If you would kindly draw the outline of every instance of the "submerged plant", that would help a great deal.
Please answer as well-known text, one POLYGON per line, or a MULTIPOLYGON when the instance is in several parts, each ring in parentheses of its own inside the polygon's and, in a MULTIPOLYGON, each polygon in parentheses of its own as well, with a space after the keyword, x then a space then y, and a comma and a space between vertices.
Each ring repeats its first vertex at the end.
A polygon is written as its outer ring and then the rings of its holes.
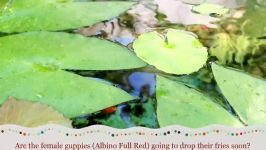
POLYGON ((218 33, 213 36, 213 41, 210 47, 210 52, 212 56, 216 56, 221 64, 230 64, 234 62, 243 65, 245 58, 250 55, 254 55, 260 50, 260 46, 264 43, 260 40, 256 40, 258 39, 250 37, 243 35, 238 35, 223 33, 218 33))

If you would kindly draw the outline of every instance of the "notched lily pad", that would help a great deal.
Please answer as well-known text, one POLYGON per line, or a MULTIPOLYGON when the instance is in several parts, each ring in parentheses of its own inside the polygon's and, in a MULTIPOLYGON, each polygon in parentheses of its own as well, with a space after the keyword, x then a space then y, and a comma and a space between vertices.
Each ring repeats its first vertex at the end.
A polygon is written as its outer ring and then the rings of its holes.
POLYGON ((202 44, 193 33, 179 30, 169 29, 165 35, 161 35, 156 32, 151 32, 140 35, 136 41, 134 42, 133 47, 138 56, 145 61, 151 65, 153 65, 160 70, 168 73, 177 74, 189 74, 194 72, 198 70, 203 67, 207 59, 208 54, 207 52, 207 48, 202 45, 202 44))
POLYGON ((18 100, 15 99, 10 97, 1 107, 0 110, 0 125, 3 124, 14 124, 23 126, 28 127, 35 127, 47 124, 60 124, 69 127, 71 127, 71 121, 63 116, 63 115, 54 110, 50 107, 41 103, 18 100))
POLYGON ((266 81, 251 76, 245 73, 236 70, 230 69, 217 65, 214 62, 212 65, 214 76, 223 94, 227 99, 236 112, 242 120, 244 122, 248 125, 266 124, 266 81))
POLYGON ((206 3, 202 3, 202 4, 195 6, 192 8, 193 11, 201 14, 208 15, 213 15, 217 16, 218 14, 218 16, 223 15, 229 12, 229 9, 224 7, 224 6, 216 4, 206 3))

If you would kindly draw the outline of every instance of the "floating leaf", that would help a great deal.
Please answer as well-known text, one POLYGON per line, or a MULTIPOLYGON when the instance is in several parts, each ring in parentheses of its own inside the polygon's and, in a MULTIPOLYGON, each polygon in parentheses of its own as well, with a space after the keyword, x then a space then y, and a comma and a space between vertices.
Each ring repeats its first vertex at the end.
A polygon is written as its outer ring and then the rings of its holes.
POLYGON ((43 30, 54 31, 60 30, 73 29, 85 26, 90 26, 98 22, 110 19, 115 16, 116 16, 130 8, 134 4, 131 2, 75 2, 48 0, 49 1, 40 0, 13 0, 11 6, 2 13, 0 19, 0 31, 10 33, 14 32, 37 31, 43 30))
POLYGON ((14 124, 23 126, 28 127, 35 127, 47 124, 60 124, 69 127, 71 127, 71 122, 69 119, 63 118, 65 117, 61 114, 57 112, 50 107, 46 105, 39 103, 33 103, 33 102, 17 100, 13 98, 10 98, 1 106, 0 111, 0 125, 3 124, 14 124))
POLYGON ((31 32, 2 37, 0 37, 0 53, 1 51, 0 60, 1 60, 0 64, 6 61, 24 61, 30 63, 44 66, 48 67, 65 69, 82 70, 111 70, 126 69, 142 67, 146 65, 143 61, 138 58, 131 52, 126 48, 111 42, 92 37, 91 38, 87 38, 80 35, 76 35, 65 33, 55 32, 57 33, 42 31, 44 32, 31 32))
POLYGON ((157 32, 151 32, 140 35, 136 41, 134 42, 133 47, 138 56, 148 63, 163 71, 168 73, 179 74, 189 74, 198 70, 205 64, 208 55, 206 47, 203 46, 198 39, 189 32, 181 31, 179 30, 169 29, 167 33, 165 38, 157 32))
POLYGON ((238 71, 230 69, 225 68, 216 64, 212 64, 212 67, 215 78, 222 92, 236 112, 245 123, 249 125, 266 124, 266 81, 259 79, 253 77, 245 73, 238 71))
MULTIPOLYGON (((13 69, 9 69, 8 74, 1 74, 3 72, 1 68, 0 73, 0 89, 1 93, 0 98, 0 105, 10 96, 22 99, 39 102, 46 104, 53 107, 53 108, 66 116, 70 118, 85 114, 92 113, 117 104, 134 99, 134 98, 125 92, 119 89, 107 84, 99 82, 93 79, 89 78, 85 78, 75 74, 66 72, 61 70, 46 68, 42 66, 33 65, 25 63, 25 67, 22 61, 20 64, 18 61, 19 65, 8 66, 13 69), (23 66, 23 69, 19 69, 23 66)), ((7 69, 2 69, 5 71, 7 69)))
POLYGON ((215 4, 207 3, 202 3, 202 4, 195 6, 194 6, 192 10, 198 13, 206 15, 214 14, 219 15, 223 15, 229 12, 229 9, 224 7, 225 6, 215 4))
POLYGON ((30 8, 35 6, 44 5, 52 4, 53 2, 53 4, 71 2, 78 1, 76 0, 11 0, 12 4, 11 7, 12 5, 12 9, 16 9, 21 8, 21 9, 26 8, 30 8))
POLYGON ((220 106, 213 102, 211 98, 203 94, 180 83, 172 81, 160 76, 157 76, 157 87, 156 92, 157 92, 156 96, 157 100, 157 114, 159 123, 161 127, 177 124, 183 125, 189 127, 197 128, 212 124, 219 124, 232 126, 237 127, 243 126, 239 121, 228 112, 220 106))

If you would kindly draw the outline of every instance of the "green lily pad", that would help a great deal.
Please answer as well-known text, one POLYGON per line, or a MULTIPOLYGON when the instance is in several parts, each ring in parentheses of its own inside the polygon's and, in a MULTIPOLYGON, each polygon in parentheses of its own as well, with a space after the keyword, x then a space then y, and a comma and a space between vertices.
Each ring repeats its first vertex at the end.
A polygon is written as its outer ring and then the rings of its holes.
POLYGON ((40 5, 55 4, 57 4, 64 3, 78 1, 76 0, 11 0, 12 4, 10 7, 12 7, 12 9, 25 8, 29 8, 40 5))
MULTIPOLYGON (((85 78, 74 74, 59 70, 51 70, 48 68, 44 68, 40 66, 30 66, 29 64, 30 69, 22 71, 13 72, 13 74, 9 76, 0 77, 0 89, 1 93, 0 98, 0 105, 10 96, 31 101, 40 102, 52 107, 61 113, 70 118, 85 114, 92 113, 117 104, 134 99, 134 98, 125 92, 119 89, 109 85, 102 83, 90 78, 85 78)), ((12 67, 17 67, 15 66, 9 66, 12 67)))
POLYGON ((203 3, 199 5, 193 7, 192 10, 195 12, 206 15, 214 14, 219 15, 223 15, 229 12, 229 9, 224 7, 224 6, 216 4, 207 3, 203 3))
POLYGON ((46 1, 42 0, 13 0, 9 8, 2 12, 0 19, 0 32, 12 33, 13 32, 39 31, 41 30, 52 31, 71 29, 73 29, 85 26, 90 26, 98 22, 111 19, 112 17, 117 16, 131 7, 135 3, 129 2, 75 2, 50 0, 46 1))
POLYGON ((55 32, 56 33, 43 31, 41 32, 31 32, 2 37, 0 37, 0 53, 1 51, 0 60, 1 60, 0 65, 4 67, 3 63, 11 61, 25 61, 25 62, 39 65, 52 68, 68 69, 79 70, 114 70, 123 69, 138 68, 147 65, 126 48, 111 42, 93 37, 87 38, 83 36, 79 35, 65 33, 55 32))
MULTIPOLYGON (((4 75, 0 74, 0 89, 1 93, 0 98, 0 104, 2 104, 7 98, 11 96, 16 98, 35 102, 40 102, 52 107, 59 112, 70 118, 85 114, 92 113, 117 104, 134 99, 134 98, 125 92, 113 86, 102 83, 90 78, 85 78, 75 74, 60 70, 56 69, 45 68, 45 67, 22 62, 16 62, 15 64, 8 66, 10 71, 8 75, 4 75), (23 69, 19 69, 23 67, 23 69)), ((0 71, 1 73, 6 70, 1 68, 0 71)))
POLYGON ((214 64, 212 64, 212 67, 215 78, 222 92, 236 112, 245 123, 249 125, 266 124, 266 81, 251 76, 245 73, 236 70, 224 68, 224 67, 214 64))
POLYGON ((223 108, 217 104, 213 102, 211 98, 203 94, 180 83, 172 81, 160 76, 157 76, 157 86, 156 90, 157 106, 157 114, 159 123, 161 127, 165 127, 165 126, 177 124, 189 127, 197 128, 213 124, 218 124, 231 126, 235 127, 239 127, 243 126, 238 119, 233 116, 223 108))
POLYGON ((157 32, 151 32, 140 35, 136 41, 134 42, 133 47, 137 55, 146 62, 165 72, 175 74, 189 74, 194 72, 202 68, 205 63, 207 59, 208 54, 207 52, 207 48, 203 46, 200 42, 192 33, 179 30, 169 29, 167 33, 165 38, 157 32))
POLYGON ((5 124, 14 124, 23 126, 28 127, 37 127, 42 125, 51 124, 58 124, 63 125, 67 127, 72 127, 71 124, 71 120, 70 120, 66 118, 61 114, 54 110, 50 107, 46 105, 39 103, 32 102, 20 100, 16 100, 16 99, 10 97, 1 107, 0 110, 0 125, 5 124))

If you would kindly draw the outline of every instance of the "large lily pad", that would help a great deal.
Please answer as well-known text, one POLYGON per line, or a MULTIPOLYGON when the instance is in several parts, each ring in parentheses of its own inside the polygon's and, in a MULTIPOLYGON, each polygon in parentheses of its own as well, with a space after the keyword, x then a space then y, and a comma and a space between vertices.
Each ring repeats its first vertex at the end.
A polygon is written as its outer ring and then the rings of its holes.
POLYGON ((164 37, 156 32, 151 32, 140 35, 136 41, 134 42, 133 47, 138 56, 148 63, 165 72, 175 74, 189 74, 198 70, 204 65, 207 59, 208 54, 207 52, 207 48, 203 46, 200 42, 192 33, 173 29, 169 29, 164 37))
POLYGON ((212 124, 219 124, 237 127, 243 126, 238 119, 233 116, 222 107, 213 102, 211 98, 203 94, 180 83, 172 81, 160 76, 157 76, 157 87, 156 92, 157 92, 156 96, 157 100, 157 114, 159 123, 161 127, 177 124, 184 125, 184 126, 196 128, 206 126, 212 124))
POLYGON ((14 32, 37 31, 41 30, 52 31, 69 29, 73 29, 85 26, 90 26, 98 22, 110 19, 115 16, 116 16, 130 8, 134 4, 131 2, 74 2, 55 0, 13 0, 9 8, 2 12, 0 19, 0 32, 5 32, 9 33, 14 32))
MULTIPOLYGON (((17 62, 19 65, 14 64, 7 67, 8 68, 8 74, 0 74, 0 89, 1 93, 0 98, 0 105, 10 96, 25 100, 40 102, 52 107, 56 110, 63 114, 67 117, 74 117, 85 114, 92 113, 117 104, 134 99, 134 98, 125 92, 113 86, 102 83, 90 78, 85 78, 75 74, 56 69, 46 68, 42 66, 34 65, 22 62, 17 62)), ((0 73, 7 70, 1 68, 0 73)))
POLYGON ((224 67, 214 64, 212 64, 212 67, 215 78, 222 92, 232 106, 240 117, 245 123, 249 125, 266 124, 266 81, 264 80, 258 79, 247 74, 236 70, 224 68, 224 67))
POLYGON ((71 127, 71 121, 63 116, 63 115, 54 110, 50 107, 46 105, 39 103, 33 103, 33 102, 17 100, 13 98, 10 98, 1 106, 0 111, 0 125, 3 124, 14 124, 23 126, 28 127, 36 127, 41 125, 50 124, 60 124, 69 127, 71 127))
POLYGON ((142 67, 146 65, 142 60, 138 58, 131 52, 126 48, 111 42, 93 37, 89 38, 84 37, 80 35, 76 35, 65 33, 59 33, 47 32, 43 31, 41 32, 31 32, 25 33, 2 37, 0 39, 0 53, 1 51, 0 60, 1 60, 0 65, 6 61, 25 61, 29 63, 36 64, 48 67, 59 68, 63 69, 86 70, 111 70, 126 69, 142 67))

